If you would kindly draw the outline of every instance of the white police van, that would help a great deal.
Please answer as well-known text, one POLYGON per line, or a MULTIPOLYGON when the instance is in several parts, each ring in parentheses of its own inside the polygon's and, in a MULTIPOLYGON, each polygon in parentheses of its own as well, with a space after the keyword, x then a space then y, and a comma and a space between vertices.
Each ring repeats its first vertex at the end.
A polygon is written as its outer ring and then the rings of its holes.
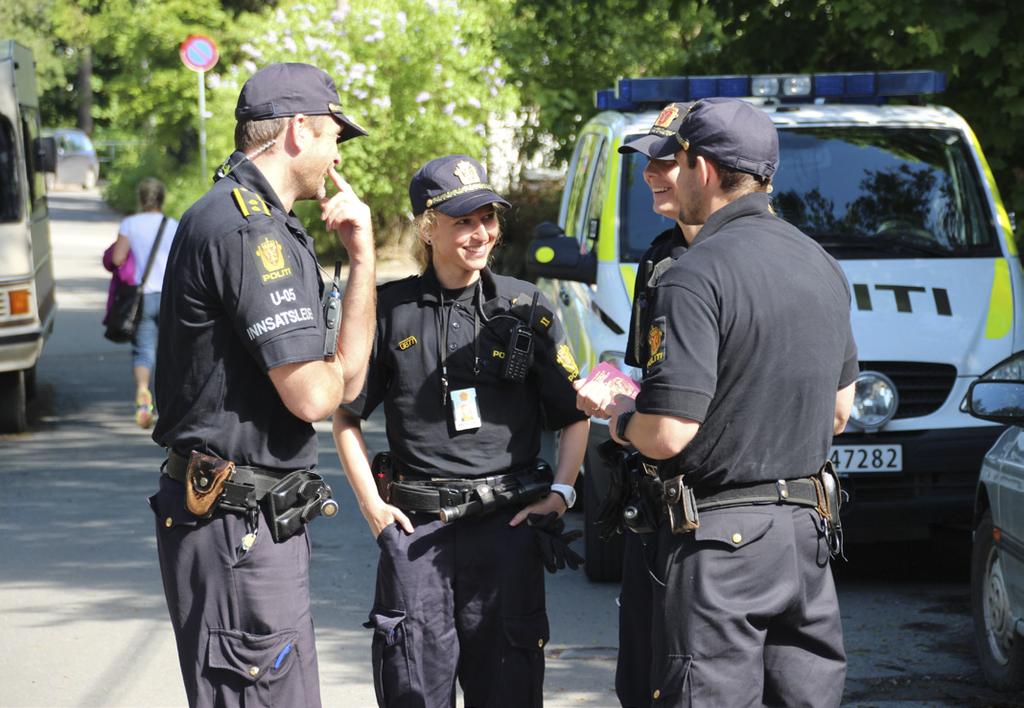
MULTIPOLYGON (((853 414, 846 433, 835 438, 831 454, 853 499, 843 514, 848 541, 926 538, 934 527, 970 525, 973 493, 982 457, 1002 428, 959 410, 968 386, 977 376, 1024 347, 1024 278, 1011 223, 974 133, 962 117, 946 107, 922 104, 920 96, 944 90, 943 73, 919 72, 621 79, 617 89, 597 93, 598 114, 582 128, 569 168, 558 225, 543 225, 527 254, 528 265, 558 309, 582 372, 605 360, 629 371, 623 362, 637 262, 653 238, 672 223, 651 211, 651 195, 641 176, 646 158, 636 153, 619 155, 618 146, 647 132, 665 103, 715 96, 743 97, 764 108, 779 130, 780 162, 772 196, 776 212, 823 245, 842 265, 851 286, 852 322, 862 364, 853 414), (903 97, 904 106, 886 103, 890 97, 903 97)), ((608 476, 593 448, 608 436, 607 427, 594 420, 583 483, 588 522, 599 501, 608 476)), ((616 579, 620 572, 620 547, 601 543, 587 523, 587 571, 592 579, 616 579)))

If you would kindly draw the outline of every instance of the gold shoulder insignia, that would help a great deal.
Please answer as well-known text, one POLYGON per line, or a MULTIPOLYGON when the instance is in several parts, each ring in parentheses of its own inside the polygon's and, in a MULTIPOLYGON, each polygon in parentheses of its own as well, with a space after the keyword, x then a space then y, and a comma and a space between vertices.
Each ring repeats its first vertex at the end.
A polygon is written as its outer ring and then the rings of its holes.
POLYGON ((565 371, 568 377, 569 381, 573 381, 579 377, 579 369, 568 345, 563 343, 557 348, 556 359, 558 363, 565 371))
POLYGON ((410 348, 418 343, 417 339, 413 334, 397 343, 400 350, 404 351, 410 348))
POLYGON ((239 187, 232 190, 233 197, 239 210, 247 219, 257 214, 261 214, 269 217, 271 214, 270 209, 263 199, 253 192, 247 189, 239 187))

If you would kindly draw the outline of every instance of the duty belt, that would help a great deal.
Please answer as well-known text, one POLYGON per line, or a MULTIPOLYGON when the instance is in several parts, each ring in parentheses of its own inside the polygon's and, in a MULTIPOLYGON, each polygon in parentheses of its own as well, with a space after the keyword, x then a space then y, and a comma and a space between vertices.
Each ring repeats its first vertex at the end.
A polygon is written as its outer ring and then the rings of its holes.
POLYGON ((681 475, 663 481, 664 503, 672 533, 687 533, 700 527, 698 511, 737 506, 765 504, 789 504, 821 509, 824 502, 822 485, 813 477, 736 486, 713 490, 699 491, 687 487, 681 475))
POLYGON ((552 478, 551 468, 541 460, 537 465, 518 472, 475 478, 423 478, 418 475, 397 474, 389 486, 389 503, 405 511, 432 513, 437 513, 445 523, 467 516, 479 515, 513 503, 526 503, 538 498, 549 491, 552 478))
MULTIPOLYGON (((278 471, 248 466, 235 465, 230 481, 225 482, 226 490, 231 486, 252 490, 256 501, 260 500, 290 472, 278 471)), ((183 484, 187 484, 187 458, 171 450, 168 454, 163 470, 171 478, 183 484)))

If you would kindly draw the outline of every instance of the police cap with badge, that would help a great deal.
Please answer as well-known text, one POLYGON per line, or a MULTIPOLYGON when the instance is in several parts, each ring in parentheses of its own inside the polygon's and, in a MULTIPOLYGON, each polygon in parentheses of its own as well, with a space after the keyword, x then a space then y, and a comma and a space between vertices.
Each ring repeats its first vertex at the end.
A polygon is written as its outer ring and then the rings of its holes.
POLYGON ((428 209, 434 209, 453 217, 464 216, 486 205, 496 204, 509 209, 510 203, 496 193, 488 182, 486 173, 480 163, 471 157, 457 154, 431 160, 418 170, 412 178, 409 189, 410 198, 414 215, 418 216, 428 209))
POLYGON ((691 104, 671 104, 665 108, 649 134, 620 147, 619 152, 639 152, 653 159, 669 159, 681 150, 710 159, 723 167, 769 179, 778 168, 779 156, 778 134, 768 114, 759 108, 741 99, 717 97, 698 100, 691 104))

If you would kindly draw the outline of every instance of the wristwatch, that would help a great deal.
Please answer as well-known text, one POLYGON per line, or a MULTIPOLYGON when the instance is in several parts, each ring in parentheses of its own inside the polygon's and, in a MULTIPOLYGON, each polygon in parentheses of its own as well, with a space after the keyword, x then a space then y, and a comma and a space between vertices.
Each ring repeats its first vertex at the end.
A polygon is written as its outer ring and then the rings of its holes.
POLYGON ((631 442, 626 434, 626 430, 635 412, 636 411, 629 411, 620 415, 617 421, 615 433, 619 439, 627 443, 631 442))
POLYGON ((551 492, 557 494, 562 497, 568 510, 574 506, 576 499, 576 493, 573 486, 565 484, 556 484, 558 483, 550 485, 551 492))

